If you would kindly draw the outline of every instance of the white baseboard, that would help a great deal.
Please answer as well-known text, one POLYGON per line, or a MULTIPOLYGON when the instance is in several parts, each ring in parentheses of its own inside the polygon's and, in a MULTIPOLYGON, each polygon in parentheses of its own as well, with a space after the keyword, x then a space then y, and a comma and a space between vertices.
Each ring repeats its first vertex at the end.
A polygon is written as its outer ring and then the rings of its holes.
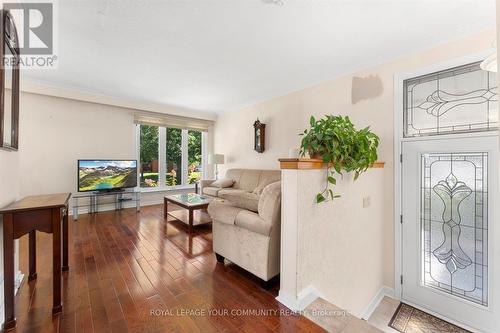
POLYGON ((313 302, 318 298, 322 297, 319 291, 313 286, 309 285, 297 294, 297 298, 281 290, 280 289, 279 294, 275 299, 284 305, 292 311, 297 312, 304 310, 307 306, 313 302))
POLYGON ((362 319, 368 320, 377 307, 385 296, 387 296, 393 298, 395 294, 394 289, 384 286, 377 292, 377 293, 370 302, 367 306, 362 313, 361 318, 362 319))

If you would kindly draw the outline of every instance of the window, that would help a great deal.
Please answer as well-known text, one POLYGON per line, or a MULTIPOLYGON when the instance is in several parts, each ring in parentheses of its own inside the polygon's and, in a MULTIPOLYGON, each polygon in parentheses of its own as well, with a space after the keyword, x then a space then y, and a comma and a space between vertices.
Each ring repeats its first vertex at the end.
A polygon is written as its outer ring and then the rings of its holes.
POLYGON ((140 187, 157 187, 158 185, 159 174, 158 163, 159 156, 158 152, 159 134, 159 128, 155 126, 142 125, 140 128, 140 187))
POLYGON ((404 81, 404 137, 410 137, 494 130, 498 130, 498 94, 496 73, 482 70, 479 63, 474 63, 410 79, 404 81))
POLYGON ((182 184, 182 134, 183 130, 175 128, 166 128, 166 175, 165 186, 173 186, 177 185, 182 184))
POLYGON ((190 130, 188 133, 188 183, 192 184, 201 178, 202 170, 202 132, 198 131, 194 131, 190 130))
POLYGON ((140 184, 141 188, 167 188, 175 186, 189 185, 194 183, 201 178, 205 151, 203 143, 206 132, 201 131, 142 124, 138 124, 139 142, 138 153, 140 157, 140 184))

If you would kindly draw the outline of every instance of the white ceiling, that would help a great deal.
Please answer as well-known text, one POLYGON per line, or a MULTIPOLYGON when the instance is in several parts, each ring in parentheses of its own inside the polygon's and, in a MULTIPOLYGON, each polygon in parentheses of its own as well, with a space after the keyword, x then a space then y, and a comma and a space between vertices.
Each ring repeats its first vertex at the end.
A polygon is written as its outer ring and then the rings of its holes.
POLYGON ((281 6, 265 0, 171 0, 165 1, 111 0, 59 0, 58 27, 59 65, 57 70, 25 71, 23 78, 63 88, 133 100, 218 112, 236 109, 379 63, 492 27, 495 23, 495 0, 283 0, 281 6))

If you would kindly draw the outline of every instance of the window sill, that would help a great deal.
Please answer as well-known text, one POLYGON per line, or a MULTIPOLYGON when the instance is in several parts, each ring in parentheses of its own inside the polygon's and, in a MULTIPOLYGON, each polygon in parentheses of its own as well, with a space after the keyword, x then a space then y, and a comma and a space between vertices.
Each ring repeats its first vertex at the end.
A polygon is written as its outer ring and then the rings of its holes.
POLYGON ((179 186, 166 187, 160 188, 162 187, 146 188, 139 188, 140 193, 147 193, 166 192, 172 192, 182 190, 194 190, 196 186, 192 185, 177 185, 179 186))

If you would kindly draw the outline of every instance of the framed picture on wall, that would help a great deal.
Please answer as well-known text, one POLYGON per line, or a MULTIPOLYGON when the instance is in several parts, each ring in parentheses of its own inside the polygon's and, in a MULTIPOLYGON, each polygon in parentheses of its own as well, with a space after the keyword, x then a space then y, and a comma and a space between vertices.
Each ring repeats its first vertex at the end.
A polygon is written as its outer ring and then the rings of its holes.
POLYGON ((19 61, 20 57, 18 36, 14 21, 9 11, 2 10, 1 13, 3 29, 0 35, 0 50, 2 62, 0 69, 0 148, 15 150, 19 149, 19 61))

